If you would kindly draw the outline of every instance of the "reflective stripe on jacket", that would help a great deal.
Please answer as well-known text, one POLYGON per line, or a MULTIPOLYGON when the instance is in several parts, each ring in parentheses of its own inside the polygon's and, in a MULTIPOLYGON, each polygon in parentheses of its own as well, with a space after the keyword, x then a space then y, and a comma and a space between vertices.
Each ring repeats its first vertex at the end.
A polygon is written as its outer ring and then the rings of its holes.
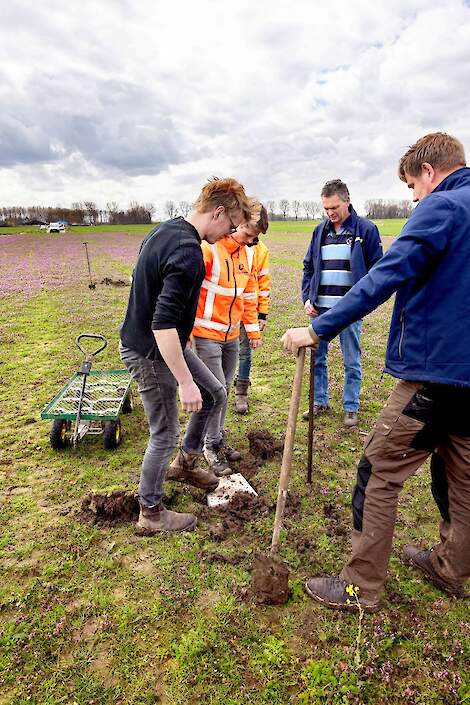
POLYGON ((204 241, 201 243, 206 273, 201 288, 193 332, 194 336, 222 341, 233 340, 239 336, 241 320, 249 338, 260 338, 257 310, 258 295, 256 278, 254 268, 254 248, 249 248, 236 242, 232 237, 228 236, 211 245, 204 241))
POLYGON ((258 314, 260 314, 264 319, 267 315, 269 307, 271 278, 269 270, 269 254, 268 249, 264 243, 260 240, 258 244, 253 248, 255 252, 254 264, 255 272, 257 279, 258 298, 257 305, 258 314))

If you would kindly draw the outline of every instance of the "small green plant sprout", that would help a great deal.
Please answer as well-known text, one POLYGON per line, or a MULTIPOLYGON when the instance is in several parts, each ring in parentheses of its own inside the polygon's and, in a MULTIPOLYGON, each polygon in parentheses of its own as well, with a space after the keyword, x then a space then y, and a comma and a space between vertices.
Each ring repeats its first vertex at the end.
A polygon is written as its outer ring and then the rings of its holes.
POLYGON ((362 606, 359 599, 359 594, 360 588, 352 584, 348 584, 345 589, 347 594, 350 596, 347 600, 347 604, 350 605, 354 604, 357 608, 358 612, 358 628, 356 638, 356 645, 354 659, 354 665, 357 670, 362 666, 361 653, 362 629, 362 624, 364 613, 362 606))

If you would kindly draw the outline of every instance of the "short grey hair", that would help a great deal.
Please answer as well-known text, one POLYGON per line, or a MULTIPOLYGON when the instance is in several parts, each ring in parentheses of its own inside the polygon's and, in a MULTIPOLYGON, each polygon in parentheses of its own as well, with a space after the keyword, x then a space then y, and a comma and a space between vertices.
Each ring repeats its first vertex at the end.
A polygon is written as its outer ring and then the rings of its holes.
POLYGON ((326 182, 322 189, 321 193, 321 197, 330 197, 335 195, 339 196, 341 200, 346 201, 348 200, 350 196, 349 191, 347 186, 344 182, 339 179, 334 179, 326 182))

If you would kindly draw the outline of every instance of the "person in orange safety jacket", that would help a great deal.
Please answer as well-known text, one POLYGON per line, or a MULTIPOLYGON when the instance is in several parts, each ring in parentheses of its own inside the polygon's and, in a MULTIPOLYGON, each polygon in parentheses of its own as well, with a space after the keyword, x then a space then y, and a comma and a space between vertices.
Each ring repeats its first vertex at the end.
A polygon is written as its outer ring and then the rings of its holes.
MULTIPOLYGON (((254 254, 254 268, 257 280, 257 308, 258 322, 261 333, 267 325, 267 316, 269 307, 271 278, 269 270, 269 251, 263 241, 259 240, 257 244, 253 246, 254 254)), ((250 384, 250 376, 252 360, 252 350, 250 346, 248 337, 242 321, 240 335, 240 348, 238 373, 235 385, 235 396, 234 409, 237 413, 244 414, 248 413, 248 392, 250 384)))
MULTIPOLYGON (((242 224, 231 234, 211 245, 203 241, 202 248, 205 266, 205 277, 201 287, 195 322, 192 333, 194 349, 203 362, 224 385, 228 393, 238 364, 240 327, 243 322, 251 350, 261 345, 261 336, 258 318, 258 277, 255 265, 255 254, 253 245, 257 243, 259 234, 266 231, 268 226, 267 211, 257 199, 251 199, 252 217, 251 222, 242 224)), ((240 459, 240 453, 227 445, 224 440, 224 425, 227 407, 226 403, 218 416, 211 419, 207 427, 204 454, 212 471, 220 477, 232 473, 229 463, 240 459)))

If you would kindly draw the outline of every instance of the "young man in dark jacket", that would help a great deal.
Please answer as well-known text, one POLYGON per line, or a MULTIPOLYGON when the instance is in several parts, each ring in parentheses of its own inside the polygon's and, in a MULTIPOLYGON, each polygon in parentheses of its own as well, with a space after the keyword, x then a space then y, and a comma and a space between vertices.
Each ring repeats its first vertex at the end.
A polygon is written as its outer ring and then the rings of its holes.
POLYGON ((376 609, 384 584, 392 545, 399 493, 406 479, 415 473, 433 451, 437 450, 447 479, 447 520, 441 521, 440 542, 432 549, 425 551, 413 546, 405 547, 405 559, 421 571, 435 585, 453 596, 463 596, 465 582, 470 576, 470 389, 470 336, 469 329, 470 271, 467 264, 470 260, 470 169, 466 168, 464 149, 459 141, 445 133, 433 133, 420 139, 400 160, 399 176, 413 191, 413 198, 418 204, 399 236, 379 263, 351 289, 334 309, 314 321, 309 328, 288 330, 283 339, 285 348, 293 352, 306 345, 318 346, 320 339, 330 340, 347 325, 369 313, 396 292, 395 305, 390 327, 385 370, 399 380, 374 428, 366 440, 352 500, 354 525, 351 556, 339 576, 309 579, 306 584, 308 595, 337 610, 354 607, 346 592, 348 584, 357 585, 364 610, 376 609))
MULTIPOLYGON (((337 178, 326 183, 321 192, 322 204, 327 218, 315 228, 303 264, 302 297, 305 311, 312 319, 323 314, 335 306, 354 284, 362 278, 383 255, 379 232, 375 224, 365 218, 359 217, 351 205, 348 186, 337 178)), ((362 320, 354 322, 339 333, 345 376, 343 395, 344 425, 350 428, 357 426, 362 376, 360 340, 362 320)), ((316 352, 315 369, 315 381, 314 416, 324 412, 329 408, 328 372, 327 363, 328 341, 322 340, 316 352)), ((302 417, 308 420, 308 410, 302 417)))
POLYGON ((143 241, 134 271, 126 316, 121 329, 120 353, 133 378, 137 380, 150 431, 150 439, 144 456, 139 486, 140 514, 137 527, 148 533, 164 531, 190 531, 197 524, 195 515, 168 511, 162 503, 164 477, 208 490, 215 489, 219 481, 214 474, 198 468, 196 464, 200 456, 208 422, 225 402, 226 392, 224 387, 191 350, 188 343, 194 323, 200 289, 205 272, 200 240, 213 244, 251 217, 250 206, 242 185, 233 179, 212 179, 202 190, 188 219, 175 218, 156 227, 143 241), (182 446, 167 473, 168 461, 179 440, 178 407, 176 397, 177 387, 183 411, 201 411, 191 416, 182 446))

